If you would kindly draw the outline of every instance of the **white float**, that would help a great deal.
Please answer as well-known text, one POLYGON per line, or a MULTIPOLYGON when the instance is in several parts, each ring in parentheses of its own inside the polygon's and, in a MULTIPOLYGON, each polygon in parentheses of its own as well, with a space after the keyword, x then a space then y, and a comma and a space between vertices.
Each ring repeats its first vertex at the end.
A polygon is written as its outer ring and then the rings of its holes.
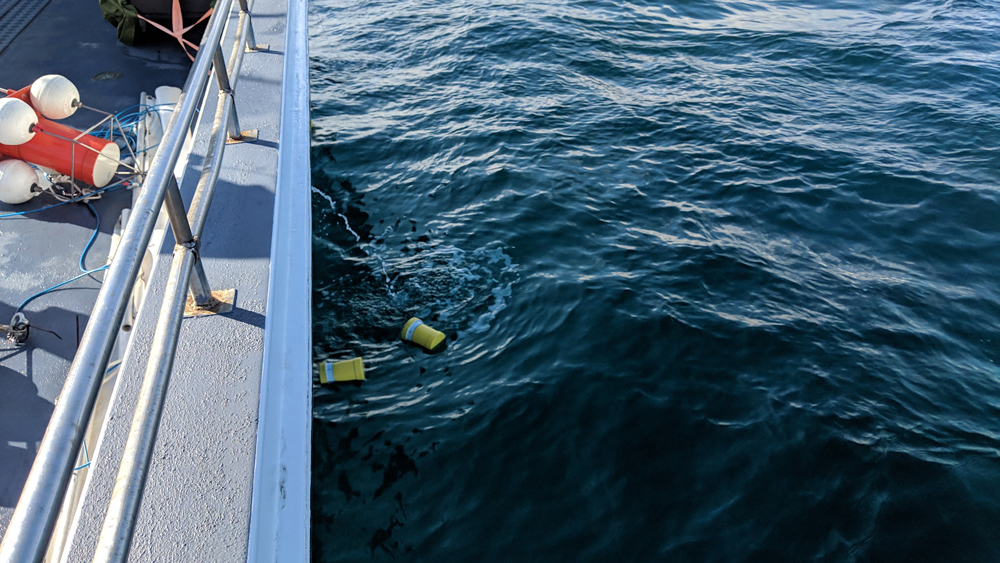
POLYGON ((43 76, 34 81, 30 88, 31 105, 46 118, 54 120, 64 119, 74 114, 80 104, 80 94, 75 85, 68 79, 60 75, 51 74, 43 76))
POLYGON ((25 203, 37 195, 32 189, 37 183, 38 177, 35 171, 30 165, 23 161, 14 159, 0 161, 0 199, 3 203, 15 205, 25 203))
POLYGON ((31 140, 35 134, 33 130, 38 123, 38 117, 34 110, 25 102, 17 98, 0 98, 0 144, 15 146, 23 144, 31 140))

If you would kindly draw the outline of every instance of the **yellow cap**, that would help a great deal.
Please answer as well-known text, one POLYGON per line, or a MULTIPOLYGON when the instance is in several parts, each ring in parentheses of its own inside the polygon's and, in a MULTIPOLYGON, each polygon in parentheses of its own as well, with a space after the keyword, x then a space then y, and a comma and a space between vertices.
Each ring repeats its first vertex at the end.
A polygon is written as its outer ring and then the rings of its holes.
POLYGON ((402 339, 405 341, 411 341, 421 346, 429 351, 433 351, 445 341, 445 334, 432 328, 425 324, 418 318, 415 317, 408 320, 404 326, 402 332, 402 339))
POLYGON ((363 362, 362 358, 359 357, 348 360, 333 362, 327 361, 321 362, 316 366, 319 374, 320 383, 324 384, 332 382, 355 381, 361 381, 365 380, 363 362))

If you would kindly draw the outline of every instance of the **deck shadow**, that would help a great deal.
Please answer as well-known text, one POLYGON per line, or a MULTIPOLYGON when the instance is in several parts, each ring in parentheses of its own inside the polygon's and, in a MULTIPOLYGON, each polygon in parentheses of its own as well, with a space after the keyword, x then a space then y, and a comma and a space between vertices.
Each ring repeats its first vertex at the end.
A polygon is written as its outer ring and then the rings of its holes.
POLYGON ((54 408, 53 404, 38 395, 38 387, 27 377, 7 367, 0 366, 0 475, 4 475, 4 479, 0 480, 0 507, 14 507, 18 502, 22 489, 35 457, 37 445, 41 440, 54 408))

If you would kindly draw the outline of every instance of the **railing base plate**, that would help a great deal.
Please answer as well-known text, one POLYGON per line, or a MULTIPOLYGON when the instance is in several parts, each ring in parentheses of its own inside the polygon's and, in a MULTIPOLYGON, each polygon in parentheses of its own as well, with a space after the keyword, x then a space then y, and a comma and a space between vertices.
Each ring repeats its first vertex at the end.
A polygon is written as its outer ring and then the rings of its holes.
POLYGON ((269 44, 257 44, 254 48, 246 47, 244 52, 249 53, 263 51, 269 51, 269 44))
POLYGON ((191 296, 189 295, 185 306, 184 317, 195 317, 229 313, 233 310, 236 290, 234 289, 226 289, 222 290, 216 290, 211 292, 213 301, 210 306, 203 308, 198 307, 191 296))
POLYGON ((247 142, 255 142, 258 138, 258 129, 252 129, 250 130, 245 130, 241 132, 241 136, 238 138, 227 137, 226 144, 235 144, 247 142))

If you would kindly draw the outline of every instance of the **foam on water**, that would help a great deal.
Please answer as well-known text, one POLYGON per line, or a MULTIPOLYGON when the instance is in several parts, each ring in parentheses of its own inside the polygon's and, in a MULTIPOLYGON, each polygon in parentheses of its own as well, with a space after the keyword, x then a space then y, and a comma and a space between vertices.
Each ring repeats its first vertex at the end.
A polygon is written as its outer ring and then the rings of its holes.
POLYGON ((415 241, 397 242, 401 237, 392 225, 385 225, 378 235, 362 236, 351 227, 349 220, 332 197, 313 186, 313 192, 325 199, 330 208, 343 222, 343 228, 355 238, 359 250, 342 263, 343 275, 333 283, 320 289, 317 308, 343 312, 333 317, 350 336, 347 341, 326 341, 333 354, 337 347, 348 348, 349 341, 365 347, 365 337, 358 338, 351 325, 370 335, 374 326, 378 335, 370 340, 380 344, 402 326, 400 320, 413 316, 423 317, 440 328, 453 331, 457 337, 488 331, 497 314, 503 310, 517 280, 517 268, 501 243, 493 243, 468 251, 428 237, 415 241), (381 287, 381 292, 373 289, 373 285, 381 287))
POLYGON ((331 209, 336 215, 342 219, 346 230, 353 235, 356 241, 360 241, 362 237, 352 229, 346 216, 339 212, 336 201, 323 192, 314 187, 310 187, 312 192, 321 196, 328 202, 331 209))

